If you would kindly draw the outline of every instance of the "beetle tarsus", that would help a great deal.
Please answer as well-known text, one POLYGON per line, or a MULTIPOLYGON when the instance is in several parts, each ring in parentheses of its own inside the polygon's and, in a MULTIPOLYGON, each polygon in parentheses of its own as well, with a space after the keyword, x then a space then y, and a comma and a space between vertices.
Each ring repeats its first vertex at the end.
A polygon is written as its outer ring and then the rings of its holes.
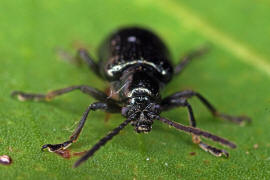
POLYGON ((51 152, 56 152, 54 151, 65 149, 69 147, 72 143, 72 141, 66 141, 66 142, 59 144, 46 144, 42 146, 41 150, 44 151, 42 150, 47 149, 51 152))
POLYGON ((232 122, 240 125, 245 125, 247 123, 251 123, 251 118, 250 118, 246 116, 233 116, 222 113, 217 113, 219 114, 215 115, 221 118, 232 122))
POLYGON ((219 149, 215 147, 209 145, 203 142, 200 142, 199 145, 199 147, 203 149, 205 151, 210 153, 215 156, 220 157, 223 155, 224 156, 227 158, 229 157, 229 153, 226 151, 222 149, 219 149))
POLYGON ((41 94, 25 93, 21 91, 13 91, 11 94, 12 97, 17 97, 18 100, 21 101, 35 100, 36 101, 42 100, 47 96, 42 94, 41 94))

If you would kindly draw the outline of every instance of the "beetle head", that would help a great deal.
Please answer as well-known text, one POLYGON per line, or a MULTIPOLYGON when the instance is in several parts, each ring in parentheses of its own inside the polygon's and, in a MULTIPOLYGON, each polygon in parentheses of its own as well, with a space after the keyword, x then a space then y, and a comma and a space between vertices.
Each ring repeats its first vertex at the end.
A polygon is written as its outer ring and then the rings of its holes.
POLYGON ((128 118, 132 119, 131 124, 133 127, 134 125, 134 130, 139 133, 144 132, 142 133, 147 133, 151 131, 154 118, 158 115, 160 114, 160 107, 158 104, 152 103, 151 103, 147 97, 135 97, 130 100, 130 104, 125 107, 122 108, 122 115, 128 118))

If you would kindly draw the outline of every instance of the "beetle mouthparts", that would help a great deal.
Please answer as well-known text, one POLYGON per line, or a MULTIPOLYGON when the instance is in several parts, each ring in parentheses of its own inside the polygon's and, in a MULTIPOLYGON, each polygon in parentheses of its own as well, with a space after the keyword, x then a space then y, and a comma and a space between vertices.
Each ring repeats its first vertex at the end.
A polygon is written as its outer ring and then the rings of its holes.
POLYGON ((152 128, 152 126, 150 125, 140 125, 135 128, 135 129, 137 133, 142 133, 140 132, 146 133, 150 132, 152 128))

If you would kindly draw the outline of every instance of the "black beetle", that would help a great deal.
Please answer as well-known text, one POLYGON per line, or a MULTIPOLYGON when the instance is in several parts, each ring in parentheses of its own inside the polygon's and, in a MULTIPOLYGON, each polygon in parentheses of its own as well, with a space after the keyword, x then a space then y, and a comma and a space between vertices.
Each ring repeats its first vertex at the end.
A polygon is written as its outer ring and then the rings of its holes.
POLYGON ((94 71, 97 76, 110 82, 110 93, 109 95, 92 87, 84 85, 72 86, 50 92, 46 94, 35 94, 16 91, 11 94, 18 97, 21 100, 48 100, 60 95, 70 92, 74 90, 78 90, 95 98, 98 102, 92 103, 85 111, 77 127, 70 138, 66 141, 60 144, 45 144, 42 149, 48 148, 51 152, 65 149, 76 141, 86 121, 89 112, 100 109, 110 113, 120 113, 127 119, 100 140, 75 163, 73 167, 76 167, 93 155, 101 146, 118 134, 120 130, 130 123, 138 133, 147 133, 151 130, 154 120, 159 120, 164 123, 191 134, 193 142, 199 145, 203 150, 207 151, 216 156, 224 156, 228 157, 229 154, 224 150, 213 147, 201 141, 200 136, 210 139, 232 148, 237 148, 234 143, 205 131, 195 128, 196 126, 192 108, 187 100, 195 95, 209 110, 215 116, 240 124, 246 121, 250 121, 250 118, 243 116, 236 117, 221 113, 200 94, 196 91, 188 90, 177 92, 165 98, 161 98, 160 91, 166 84, 170 82, 174 75, 179 74, 190 61, 196 57, 203 55, 208 49, 203 47, 188 54, 181 59, 180 63, 173 67, 169 55, 168 50, 162 41, 153 33, 145 29, 134 27, 120 29, 103 42, 99 50, 99 62, 97 63, 93 60, 85 49, 78 50, 78 56, 88 64, 90 69, 94 71), (161 111, 162 112, 176 107, 186 107, 188 111, 190 126, 185 126, 179 123, 174 122, 160 116, 161 111))

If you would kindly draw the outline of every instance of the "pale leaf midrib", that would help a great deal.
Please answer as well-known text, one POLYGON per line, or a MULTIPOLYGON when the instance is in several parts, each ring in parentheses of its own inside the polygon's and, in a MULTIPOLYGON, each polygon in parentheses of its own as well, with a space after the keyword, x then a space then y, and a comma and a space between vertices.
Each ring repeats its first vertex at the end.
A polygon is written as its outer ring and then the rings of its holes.
POLYGON ((246 45, 236 40, 230 35, 227 34, 216 28, 197 15, 196 13, 179 2, 176 3, 170 0, 163 1, 159 0, 151 3, 156 6, 160 9, 160 10, 167 14, 168 14, 177 19, 180 23, 188 28, 190 28, 195 31, 202 35, 215 44, 221 47, 237 57, 236 59, 245 63, 268 75, 270 78, 270 64, 267 59, 246 45))

